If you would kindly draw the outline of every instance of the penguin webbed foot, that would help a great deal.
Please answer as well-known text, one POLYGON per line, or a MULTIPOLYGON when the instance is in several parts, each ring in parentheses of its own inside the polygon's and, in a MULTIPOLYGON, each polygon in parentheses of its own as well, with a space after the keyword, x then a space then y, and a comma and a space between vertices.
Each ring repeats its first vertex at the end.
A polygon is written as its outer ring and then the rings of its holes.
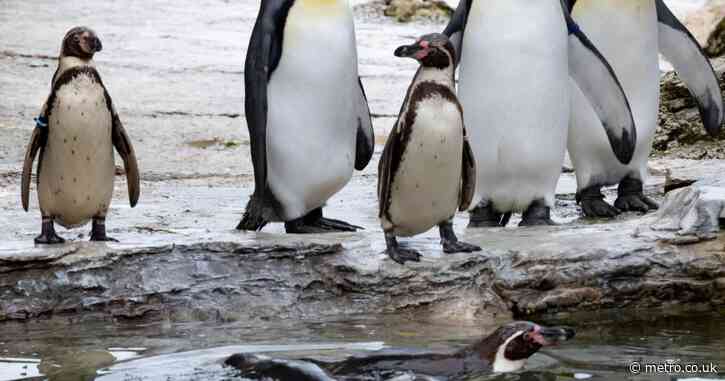
POLYGON ((613 218, 619 215, 622 211, 616 207, 613 206, 604 201, 604 196, 601 192, 601 188, 598 186, 592 186, 581 191, 577 196, 577 198, 581 205, 583 213, 586 217, 597 218, 613 218))
POLYGON ((619 209, 623 211, 632 211, 646 213, 652 210, 657 210, 659 207, 658 203, 643 194, 643 185, 642 181, 634 178, 627 177, 621 181, 618 190, 618 197, 614 205, 619 209))
POLYGON ((497 212, 494 208, 491 202, 484 200, 479 203, 475 208, 470 211, 469 223, 468 227, 471 228, 499 227, 506 226, 511 215, 510 213, 505 214, 497 212))
POLYGON ((399 264, 404 265, 407 261, 416 262, 420 262, 420 259, 422 256, 418 251, 411 249, 404 248, 400 247, 395 236, 386 232, 385 236, 387 249, 386 250, 387 255, 394 261, 399 264))
POLYGON ((544 200, 534 200, 523 214, 522 219, 519 226, 523 227, 528 226, 556 226, 559 225, 550 218, 551 208, 547 206, 544 200))
POLYGON ((441 243, 444 253, 452 254, 453 253, 468 253, 480 251, 483 249, 479 246, 459 241, 453 229, 452 219, 443 223, 439 224, 439 231, 441 239, 441 243))
POLYGON ((447 240, 442 240, 442 246, 444 252, 449 254, 456 253, 469 253, 481 251, 483 249, 479 246, 459 241, 455 241, 455 242, 447 240))
POLYGON ((105 219, 98 219, 94 218, 91 233, 90 241, 95 242, 119 242, 117 239, 110 237, 106 234, 105 219))
POLYGON ((650 211, 659 209, 659 206, 654 200, 642 194, 640 195, 627 195, 618 197, 615 202, 615 206, 619 209, 623 211, 630 211, 646 213, 650 211))
POLYGON ((355 232, 364 228, 342 221, 323 217, 321 207, 312 211, 306 215, 300 218, 286 222, 285 223, 285 228, 287 233, 296 234, 319 234, 341 232, 355 232))
POLYGON ((34 238, 34 244, 60 244, 65 242, 65 240, 57 234, 54 228, 54 222, 52 218, 44 217, 42 222, 41 229, 41 234, 34 238))

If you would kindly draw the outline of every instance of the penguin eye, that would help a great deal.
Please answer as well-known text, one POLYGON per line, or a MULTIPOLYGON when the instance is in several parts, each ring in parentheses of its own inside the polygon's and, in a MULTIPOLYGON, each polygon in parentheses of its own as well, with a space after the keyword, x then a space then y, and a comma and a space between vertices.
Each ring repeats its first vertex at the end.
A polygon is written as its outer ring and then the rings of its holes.
POLYGON ((80 37, 78 35, 74 35, 73 39, 75 43, 79 43, 80 41, 80 37))

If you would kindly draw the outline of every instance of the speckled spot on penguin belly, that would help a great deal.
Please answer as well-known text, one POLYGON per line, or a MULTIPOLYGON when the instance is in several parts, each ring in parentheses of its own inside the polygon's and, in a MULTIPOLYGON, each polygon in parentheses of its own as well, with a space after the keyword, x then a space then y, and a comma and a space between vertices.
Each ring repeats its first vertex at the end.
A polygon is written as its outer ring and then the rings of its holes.
POLYGON ((105 107, 103 89, 88 77, 76 80, 58 90, 49 129, 48 144, 44 154, 43 167, 40 176, 39 197, 42 209, 54 216, 61 226, 73 227, 85 224, 95 215, 105 214, 112 196, 115 169, 111 139, 111 114, 105 107), (58 107, 62 103, 65 107, 58 107))

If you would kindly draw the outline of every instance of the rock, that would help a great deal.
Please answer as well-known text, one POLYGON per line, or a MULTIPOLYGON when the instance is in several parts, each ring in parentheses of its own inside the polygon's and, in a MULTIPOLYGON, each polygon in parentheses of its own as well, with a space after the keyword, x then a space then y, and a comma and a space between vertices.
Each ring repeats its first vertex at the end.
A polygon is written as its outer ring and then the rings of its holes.
POLYGON ((395 18, 399 22, 408 22, 417 19, 427 19, 440 20, 450 18, 454 11, 445 1, 439 0, 384 0, 385 6, 384 13, 386 16, 395 18))
POLYGON ((705 6, 695 11, 689 13, 684 19, 684 23, 699 43, 703 46, 707 46, 708 41, 725 15, 725 0, 709 0, 705 6))
MULTIPOLYGON (((659 124, 653 144, 653 154, 698 160, 716 158, 725 158, 725 131, 716 138, 711 138, 703 128, 696 102, 685 85, 679 79, 676 73, 670 71, 661 78, 661 101, 659 117, 659 124)), ((713 65, 721 85, 721 90, 725 88, 725 59, 715 59, 713 65)))
POLYGON ((725 52, 725 16, 716 25, 714 29, 710 34, 705 45, 704 49, 707 55, 711 57, 717 57, 723 55, 725 52))
POLYGON ((667 231, 675 231, 680 236, 708 237, 719 232, 721 228, 720 223, 721 219, 725 219, 725 188, 720 187, 702 186, 695 185, 675 190, 667 194, 665 200, 654 217, 655 221, 651 224, 652 230, 667 231))

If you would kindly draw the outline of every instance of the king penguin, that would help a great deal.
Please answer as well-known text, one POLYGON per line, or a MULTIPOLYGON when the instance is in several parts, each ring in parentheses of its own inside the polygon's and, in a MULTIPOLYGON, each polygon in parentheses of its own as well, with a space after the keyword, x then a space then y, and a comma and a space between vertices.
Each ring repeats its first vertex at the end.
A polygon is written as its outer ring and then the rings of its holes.
POLYGON ((430 34, 422 37, 412 45, 399 47, 395 52, 395 56, 414 58, 420 62, 420 67, 409 88, 397 121, 387 140, 379 166, 379 215, 385 235, 388 256, 402 265, 407 261, 419 261, 421 255, 414 250, 399 247, 396 236, 411 236, 422 233, 437 225, 439 229, 444 252, 449 253, 481 251, 480 247, 458 241, 453 229, 452 221, 457 209, 466 210, 472 200, 475 185, 476 165, 464 128, 462 108, 455 94, 455 51, 449 39, 444 34, 430 34))
POLYGON ((343 188, 351 178, 353 169, 362 170, 367 166, 374 152, 373 128, 366 98, 358 73, 356 42, 352 13, 347 0, 263 0, 252 34, 245 63, 245 109, 251 144, 251 154, 254 168, 255 188, 237 230, 261 230, 268 222, 284 222, 287 233, 321 233, 339 231, 355 231, 357 227, 341 221, 323 218, 322 208, 326 201, 343 188))
POLYGON ((93 61, 93 56, 102 49, 101 41, 91 29, 84 27, 76 27, 69 30, 63 39, 58 67, 53 77, 51 91, 39 116, 26 152, 21 181, 21 200, 24 210, 28 210, 31 175, 33 161, 38 155, 37 178, 39 204, 42 216, 42 232, 34 241, 40 244, 52 244, 65 242, 54 229, 55 222, 67 228, 82 226, 92 219, 91 241, 116 241, 106 235, 105 220, 112 197, 115 178, 114 147, 123 159, 127 178, 130 203, 132 207, 136 205, 140 191, 138 166, 133 147, 93 61))
POLYGON ((612 65, 622 83, 631 105, 638 132, 638 139, 633 160, 627 165, 618 162, 606 148, 606 137, 601 133, 598 120, 593 113, 592 105, 582 95, 579 89, 573 86, 572 113, 568 147, 576 172, 578 187, 577 196, 586 217, 613 217, 624 211, 646 212, 658 208, 657 203, 643 194, 643 183, 648 176, 647 163, 651 150, 658 119, 660 87, 659 52, 672 64, 695 98, 706 130, 713 136, 719 133, 723 119, 723 102, 717 78, 709 62, 698 43, 661 0, 568 0, 568 5, 575 20, 592 39, 612 65), (605 202, 600 187, 618 184, 618 196, 613 207, 605 202))
POLYGON ((613 153, 619 161, 628 163, 637 137, 629 104, 618 80, 607 62, 572 20, 560 0, 461 0, 445 32, 453 42, 460 60, 458 95, 465 111, 464 115, 477 165, 477 183, 470 223, 472 227, 505 225, 513 212, 523 212, 521 226, 553 224, 550 215, 565 153, 570 112, 569 77, 576 81, 594 105, 613 153))

